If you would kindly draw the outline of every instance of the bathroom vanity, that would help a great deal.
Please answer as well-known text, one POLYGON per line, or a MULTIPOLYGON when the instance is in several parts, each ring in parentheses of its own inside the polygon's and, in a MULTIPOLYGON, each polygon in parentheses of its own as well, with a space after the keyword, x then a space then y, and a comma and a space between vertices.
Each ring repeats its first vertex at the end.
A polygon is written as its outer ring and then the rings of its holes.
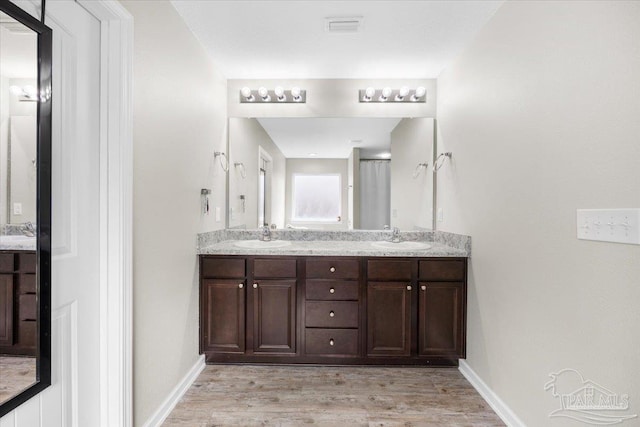
POLYGON ((30 356, 36 356, 37 317, 36 302, 36 251, 24 251, 0 250, 0 354, 30 356))
POLYGON ((294 241, 285 247, 246 248, 237 239, 224 241, 200 247, 200 348, 208 363, 265 363, 352 364, 457 365, 458 359, 465 357, 467 251, 432 241, 427 249, 380 248, 375 241, 294 241))

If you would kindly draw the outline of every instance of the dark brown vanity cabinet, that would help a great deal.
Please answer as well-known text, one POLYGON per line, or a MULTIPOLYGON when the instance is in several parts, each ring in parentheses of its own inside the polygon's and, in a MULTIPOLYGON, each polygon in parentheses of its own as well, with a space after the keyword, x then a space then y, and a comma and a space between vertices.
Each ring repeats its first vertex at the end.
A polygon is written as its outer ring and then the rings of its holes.
POLYGON ((296 352, 296 260, 292 258, 288 259, 266 259, 238 257, 201 257, 200 263, 201 279, 201 311, 200 315, 201 333, 201 351, 207 354, 291 354, 296 352))
POLYGON ((252 284, 249 290, 249 298, 252 302, 252 329, 253 353, 258 354, 265 353, 269 354, 274 353, 292 354, 296 352, 296 292, 297 262, 295 258, 281 259, 265 259, 257 258, 249 261, 253 265, 252 284))
POLYGON ((456 365, 458 359, 465 356, 466 258, 417 258, 220 256, 204 255, 200 257, 201 277, 201 351, 206 354, 208 362, 322 363, 335 364, 427 364, 456 365))
POLYGON ((37 350, 36 341, 37 327, 36 292, 36 253, 31 251, 0 251, 0 354, 22 355, 35 356, 37 350))
POLYGON ((466 321, 465 310, 466 292, 466 261, 459 259, 444 260, 440 259, 419 260, 371 259, 367 264, 367 355, 373 357, 406 357, 417 356, 450 359, 465 357, 465 343, 466 321))

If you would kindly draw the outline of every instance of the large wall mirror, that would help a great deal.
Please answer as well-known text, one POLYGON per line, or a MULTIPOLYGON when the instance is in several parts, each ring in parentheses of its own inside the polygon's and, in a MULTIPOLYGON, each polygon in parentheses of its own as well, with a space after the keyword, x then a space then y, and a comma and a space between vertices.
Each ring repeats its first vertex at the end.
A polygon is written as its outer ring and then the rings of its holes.
POLYGON ((433 198, 434 120, 429 118, 233 118, 229 119, 229 159, 228 228, 254 228, 266 225, 282 228, 293 228, 335 230, 379 230, 397 227, 403 230, 430 230, 433 223, 433 198))
POLYGON ((51 309, 50 274, 51 169, 51 30, 36 19, 8 1, 1 0, 0 5, 0 417, 6 414, 51 384, 51 309))

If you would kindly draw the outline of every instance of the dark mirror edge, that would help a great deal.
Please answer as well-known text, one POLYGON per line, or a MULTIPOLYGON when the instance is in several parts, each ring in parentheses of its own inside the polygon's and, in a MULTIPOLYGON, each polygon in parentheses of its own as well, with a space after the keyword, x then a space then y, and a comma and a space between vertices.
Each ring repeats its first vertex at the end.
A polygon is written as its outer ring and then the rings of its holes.
MULTIPOLYGON (((38 323, 38 352, 36 382, 18 394, 0 404, 0 417, 4 416, 51 385, 51 111, 51 92, 38 103, 37 114, 38 137, 37 146, 38 159, 37 180, 37 233, 38 323)), ((52 81, 52 30, 23 10, 7 0, 0 0, 0 10, 12 17, 38 34, 38 92, 42 94, 42 88, 50 88, 52 81)))

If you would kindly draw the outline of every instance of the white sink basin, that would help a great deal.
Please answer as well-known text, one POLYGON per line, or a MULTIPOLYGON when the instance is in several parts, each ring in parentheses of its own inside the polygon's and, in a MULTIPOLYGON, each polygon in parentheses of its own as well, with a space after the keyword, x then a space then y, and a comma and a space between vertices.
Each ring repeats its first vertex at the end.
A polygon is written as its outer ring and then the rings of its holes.
POLYGON ((234 242, 235 246, 243 248, 256 249, 265 249, 286 247, 291 245, 291 241, 277 240, 268 241, 254 240, 242 240, 234 242))
POLYGON ((395 243, 386 241, 379 241, 375 242, 371 242, 371 245, 375 247, 380 249, 401 250, 425 250, 431 248, 431 245, 426 243, 420 242, 407 241, 395 243))

